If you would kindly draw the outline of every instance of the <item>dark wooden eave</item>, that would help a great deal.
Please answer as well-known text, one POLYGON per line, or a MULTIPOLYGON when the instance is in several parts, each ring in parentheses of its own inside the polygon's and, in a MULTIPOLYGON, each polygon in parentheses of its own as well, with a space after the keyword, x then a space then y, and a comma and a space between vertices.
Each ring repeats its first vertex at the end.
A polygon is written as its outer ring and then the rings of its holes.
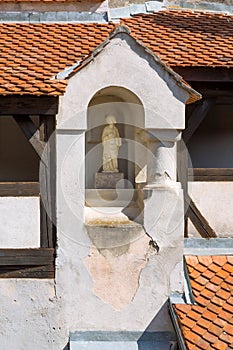
POLYGON ((55 258, 55 250, 52 248, 36 248, 34 249, 0 249, 0 267, 1 265, 0 274, 0 278, 50 278, 54 278, 55 274, 54 260, 55 258))
POLYGON ((47 96, 43 95, 39 96, 27 95, 5 95, 7 96, 0 95, 0 115, 46 115, 44 116, 51 115, 56 115, 58 111, 58 104, 59 98, 55 96, 47 96))
POLYGON ((192 168, 194 169, 189 169, 188 174, 188 180, 191 181, 206 181, 210 182, 223 181, 229 182, 227 181, 233 181, 233 168, 192 168))
POLYGON ((173 70, 180 75, 188 82, 233 82, 233 68, 227 68, 213 67, 209 66, 211 67, 172 67, 173 70))

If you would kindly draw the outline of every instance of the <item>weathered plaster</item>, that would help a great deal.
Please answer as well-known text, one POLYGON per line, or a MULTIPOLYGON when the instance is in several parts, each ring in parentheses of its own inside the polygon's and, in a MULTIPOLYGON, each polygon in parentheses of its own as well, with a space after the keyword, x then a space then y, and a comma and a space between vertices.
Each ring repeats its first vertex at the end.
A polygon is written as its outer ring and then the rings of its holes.
MULTIPOLYGON (((84 263, 93 280, 93 293, 106 303, 110 304, 115 310, 120 310, 129 305, 138 290, 139 284, 139 277, 142 269, 146 266, 150 249, 150 239, 144 232, 144 235, 128 244, 128 248, 126 252, 122 254, 120 247, 104 249, 100 250, 94 246, 91 247, 89 256, 85 258, 84 263), (118 250, 120 253, 118 256, 118 250)), ((122 231, 121 226, 117 230, 122 231)), ((102 228, 96 228, 100 230, 102 228)))

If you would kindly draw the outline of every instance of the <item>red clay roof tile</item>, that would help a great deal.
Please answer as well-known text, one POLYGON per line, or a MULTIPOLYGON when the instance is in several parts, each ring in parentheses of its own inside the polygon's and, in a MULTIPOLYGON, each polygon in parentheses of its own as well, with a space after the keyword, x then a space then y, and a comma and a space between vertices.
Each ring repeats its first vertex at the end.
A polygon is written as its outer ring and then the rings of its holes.
MULTIPOLYGON (((19 89, 22 94, 30 93, 39 95, 44 94, 55 95, 65 93, 66 81, 58 82, 51 79, 64 69, 87 57, 90 52, 108 37, 115 25, 111 23, 43 23, 36 24, 14 23, 0 23, 0 94, 11 94, 18 93, 19 89), (19 78, 17 84, 13 77, 19 78)), ((203 67, 233 67, 233 16, 220 14, 185 11, 166 10, 152 14, 136 15, 131 18, 121 20, 121 24, 128 26, 131 31, 132 36, 146 45, 167 64, 173 67, 188 66, 203 67)), ((199 262, 199 272, 203 272, 202 266, 209 266, 208 258, 204 257, 199 262)), ((222 265, 222 261, 217 264, 213 261, 212 273, 220 269, 222 265)), ((193 266, 196 262, 194 256, 193 266)))
POLYGON ((195 349, 231 349, 233 346, 233 288, 232 284, 233 272, 233 261, 232 256, 219 256, 199 257, 187 256, 186 260, 188 271, 191 271, 190 277, 190 281, 197 305, 183 305, 185 304, 174 305, 174 309, 177 315, 185 343, 188 350, 195 349), (197 278, 194 277, 193 270, 199 270, 199 263, 206 267, 206 270, 202 272, 197 278), (201 278, 209 279, 209 281, 200 289, 200 285, 197 280, 200 282, 201 278), (213 266, 217 266, 221 269, 214 269, 216 275, 212 277, 213 266), (209 278, 206 271, 211 271, 209 278))

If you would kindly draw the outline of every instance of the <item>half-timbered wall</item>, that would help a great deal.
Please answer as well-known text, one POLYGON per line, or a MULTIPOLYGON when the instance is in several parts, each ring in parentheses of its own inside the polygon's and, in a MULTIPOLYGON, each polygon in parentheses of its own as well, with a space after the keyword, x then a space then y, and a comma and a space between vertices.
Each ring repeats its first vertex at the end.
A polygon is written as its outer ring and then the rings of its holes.
MULTIPOLYGON (((207 115, 190 140, 188 148, 192 163, 190 162, 189 167, 193 167, 193 171, 189 170, 189 194, 195 203, 216 233, 220 237, 232 236, 233 228, 233 219, 231 206, 233 195, 233 118, 232 120, 233 109, 233 105, 222 105, 213 105, 207 115)), ((189 222, 188 232, 189 236, 199 236, 191 222, 189 222)))
POLYGON ((232 119, 233 111, 233 105, 215 105, 210 110, 207 115, 190 140, 188 146, 189 153, 192 161, 192 166, 195 168, 233 168, 233 117, 232 119))
MULTIPOLYGON (((30 182, 39 181, 39 160, 35 152, 28 141, 19 128, 16 122, 12 116, 2 116, 0 119, 0 165, 1 163, 0 172, 0 182, 24 182, 28 181, 30 182)), ((34 121, 38 123, 38 118, 34 118, 34 121)))

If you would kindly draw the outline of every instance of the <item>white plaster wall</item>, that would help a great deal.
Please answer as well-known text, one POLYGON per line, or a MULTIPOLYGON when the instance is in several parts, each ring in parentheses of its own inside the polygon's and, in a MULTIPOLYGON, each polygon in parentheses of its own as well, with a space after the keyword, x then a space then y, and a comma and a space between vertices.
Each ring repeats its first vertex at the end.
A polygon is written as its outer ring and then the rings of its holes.
MULTIPOLYGON (((186 92, 176 86, 169 76, 149 57, 145 58, 145 53, 133 40, 124 36, 114 39, 93 61, 70 79, 65 95, 61 99, 57 123, 58 132, 57 144, 58 196, 57 204, 58 228, 57 287, 57 295, 63 300, 64 314, 64 321, 70 331, 92 330, 135 330, 144 331, 153 324, 151 331, 171 331, 172 327, 167 310, 160 313, 171 291, 182 291, 183 206, 182 201, 182 193, 179 187, 169 188, 157 188, 156 194, 147 200, 147 217, 152 217, 153 230, 149 224, 148 229, 149 234, 153 233, 153 239, 157 240, 161 250, 157 255, 154 248, 150 248, 149 243, 138 246, 134 257, 131 251, 133 243, 125 255, 126 260, 125 269, 121 269, 124 284, 132 289, 127 276, 132 273, 132 266, 127 264, 127 259, 136 266, 142 258, 146 265, 138 276, 138 288, 128 305, 123 308, 116 308, 114 303, 106 302, 106 298, 99 297, 100 293, 109 295, 116 286, 109 283, 102 284, 102 291, 97 294, 95 290, 95 279, 100 275, 99 271, 116 271, 118 259, 110 267, 109 251, 101 257, 103 264, 96 263, 94 274, 88 272, 86 261, 93 258, 93 247, 87 233, 83 222, 84 206, 84 179, 85 175, 84 158, 84 133, 87 126, 87 108, 90 101, 97 91, 109 86, 119 86, 132 91, 140 100, 145 110, 145 127, 155 129, 182 129, 184 125, 184 103, 188 96, 186 92), (155 204, 160 213, 159 222, 153 220, 155 204), (163 230, 158 230, 162 223, 163 230)), ((125 257, 119 253, 119 260, 120 264, 125 257)), ((116 300, 119 295, 115 294, 116 300)))
POLYGON ((40 214, 39 197, 0 197, 0 248, 35 248, 39 247, 40 243, 40 214))
MULTIPOLYGON (((182 242, 180 238, 175 241, 176 246, 163 248, 158 255, 148 255, 148 262, 139 277, 139 287, 131 302, 127 306, 120 310, 118 310, 95 295, 93 291, 93 281, 84 264, 85 259, 91 254, 90 246, 84 247, 77 242, 71 242, 68 238, 61 243, 58 258, 61 262, 57 274, 57 291, 60 297, 62 297, 65 309, 64 316, 64 321, 68 329, 72 331, 83 330, 95 330, 99 331, 114 330, 112 331, 126 330, 130 331, 134 330, 145 331, 153 321, 152 331, 172 331, 171 321, 167 312, 163 312, 162 320, 159 315, 170 294, 172 287, 179 291, 183 287, 179 284, 182 268, 177 272, 176 267, 180 262, 182 254, 182 242), (174 285, 174 277, 178 283, 174 285)), ((122 279, 129 289, 131 289, 127 275, 132 274, 128 265, 120 272, 126 276, 122 279)), ((111 285, 106 284, 102 286, 106 293, 112 293, 111 285)))
MULTIPOLYGON (((182 259, 182 242, 183 222, 178 220, 182 212, 182 201, 180 201, 180 190, 168 189, 158 189, 147 203, 150 208, 148 217, 153 216, 154 202, 156 195, 160 198, 156 208, 167 198, 166 204, 160 218, 164 224, 159 232, 153 230, 153 238, 158 241, 160 248, 158 255, 147 243, 147 250, 138 243, 135 256, 126 256, 137 265, 142 259, 146 266, 138 277, 138 289, 128 306, 118 310, 95 294, 93 290, 93 280, 85 265, 85 260, 91 256, 91 243, 84 226, 84 186, 85 170, 84 161, 85 147, 84 132, 86 128, 86 109, 91 98, 99 89, 110 85, 126 87, 134 92, 141 100, 146 110, 146 126, 153 128, 184 128, 184 102, 187 98, 187 93, 174 86, 167 73, 162 72, 160 68, 132 52, 127 42, 117 38, 106 48, 104 55, 100 55, 91 63, 70 80, 65 96, 62 98, 58 118, 57 145, 57 208, 58 244, 56 264, 56 281, 38 280, 0 280, 1 330, 1 349, 27 350, 63 350, 68 341, 69 332, 80 330, 93 330, 172 331, 172 326, 167 310, 166 301, 171 291, 181 291, 182 259), (166 212, 174 204, 171 216, 167 217, 166 212), (177 98, 167 86, 173 87, 177 98)), ((128 284, 127 275, 132 272, 126 263, 124 273, 124 282, 128 284)), ((111 285, 106 283, 103 287, 106 293, 111 292, 111 285)), ((144 54, 137 46, 140 54, 144 54)), ((150 237, 143 235, 148 241, 150 237)), ((117 268, 117 259, 114 267, 117 268)))
POLYGON ((158 129, 165 128, 183 129, 185 125, 185 108, 184 103, 188 97, 188 93, 176 85, 174 81, 154 60, 149 54, 145 54, 145 52, 133 39, 126 35, 122 35, 114 38, 95 59, 70 79, 65 95, 61 98, 61 102, 58 117, 58 128, 69 129, 87 129, 86 114, 87 108, 90 101, 97 91, 109 86, 116 86, 128 89, 134 93, 139 99, 145 109, 145 127, 158 129))
MULTIPOLYGON (((189 182, 189 193, 192 198, 197 206, 200 210, 211 226, 220 237, 233 237, 233 217, 232 212, 233 190, 233 182, 189 182)), ((194 226, 190 222, 189 224, 188 231, 190 236, 199 236, 194 226)))
POLYGON ((63 319, 63 314, 61 310, 61 302, 56 294, 56 286, 53 280, 9 279, 0 279, 0 308, 1 316, 0 339, 0 346, 1 350, 63 350, 68 340, 68 331, 63 319))

